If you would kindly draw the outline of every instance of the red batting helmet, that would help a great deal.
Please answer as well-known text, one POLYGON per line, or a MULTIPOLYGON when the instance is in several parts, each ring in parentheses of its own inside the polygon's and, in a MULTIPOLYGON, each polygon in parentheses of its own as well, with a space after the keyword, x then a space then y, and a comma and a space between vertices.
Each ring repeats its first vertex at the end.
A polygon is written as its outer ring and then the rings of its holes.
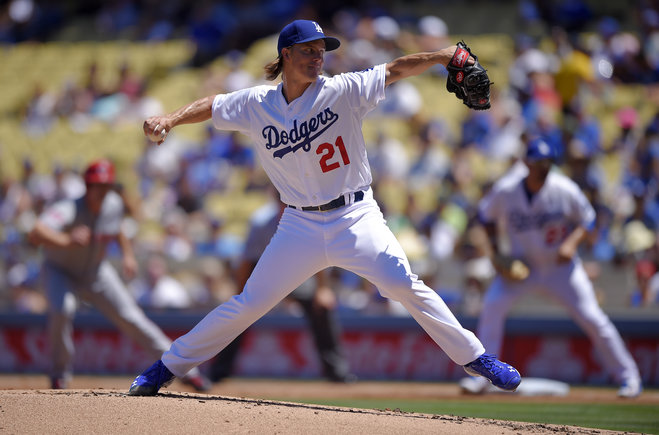
POLYGON ((115 172, 113 164, 108 159, 103 159, 92 162, 84 172, 84 180, 86 184, 112 184, 115 180, 115 172))

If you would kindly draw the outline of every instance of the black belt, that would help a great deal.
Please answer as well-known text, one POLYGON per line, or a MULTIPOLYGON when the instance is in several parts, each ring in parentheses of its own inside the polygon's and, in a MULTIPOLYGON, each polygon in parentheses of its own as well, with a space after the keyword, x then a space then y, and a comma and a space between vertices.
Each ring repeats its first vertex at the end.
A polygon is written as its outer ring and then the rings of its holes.
MULTIPOLYGON (((299 207, 291 205, 288 205, 288 207, 296 209, 300 209, 304 211, 327 211, 347 205, 346 204, 344 195, 342 195, 328 203, 318 206, 309 206, 299 207)), ((354 202, 358 202, 364 199, 364 191, 358 191, 354 193, 354 202)))

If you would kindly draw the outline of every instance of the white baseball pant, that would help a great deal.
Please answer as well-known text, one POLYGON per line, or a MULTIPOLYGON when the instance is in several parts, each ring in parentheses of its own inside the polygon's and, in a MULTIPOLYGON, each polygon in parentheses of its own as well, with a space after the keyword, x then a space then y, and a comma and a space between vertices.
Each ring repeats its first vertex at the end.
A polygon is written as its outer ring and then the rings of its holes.
MULTIPOLYGON (((153 358, 159 358, 164 350, 169 348, 171 341, 157 325, 147 317, 143 310, 139 307, 114 268, 108 261, 102 261, 97 274, 89 284, 79 280, 74 280, 58 268, 47 263, 44 266, 45 288, 49 304, 48 321, 50 349, 53 358, 50 377, 70 379, 73 373, 74 344, 73 339, 73 320, 78 304, 78 298, 90 303, 124 333, 136 342, 153 358)), ((200 371, 196 369, 188 375, 198 375, 200 371)))
POLYGON ((525 294, 537 291, 547 295, 565 307, 574 320, 588 336, 601 356, 605 367, 619 383, 629 380, 641 380, 636 363, 627 349, 619 333, 609 318, 602 310, 597 301, 593 287, 580 260, 574 262, 554 266, 540 270, 532 268, 530 276, 526 280, 518 282, 507 281, 497 275, 484 296, 483 307, 478 324, 477 333, 488 353, 499 354, 502 344, 506 316, 515 302, 525 294))
POLYGON ((463 328, 438 294, 427 286, 411 272, 409 262, 401 246, 387 226, 370 188, 362 201, 326 212, 303 211, 286 207, 275 234, 241 293, 213 310, 198 323, 191 331, 175 340, 170 349, 162 355, 162 360, 171 372, 178 376, 213 357, 249 326, 269 311, 288 294, 317 272, 331 266, 340 267, 353 272, 372 282, 383 296, 400 302, 431 337, 456 364, 463 365, 473 361, 485 351, 474 333, 463 328))

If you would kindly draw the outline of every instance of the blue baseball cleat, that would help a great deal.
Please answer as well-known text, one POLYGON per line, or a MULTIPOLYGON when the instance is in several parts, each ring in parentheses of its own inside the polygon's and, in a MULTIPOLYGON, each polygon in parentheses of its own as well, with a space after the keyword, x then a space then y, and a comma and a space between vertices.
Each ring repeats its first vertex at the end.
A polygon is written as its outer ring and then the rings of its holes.
POLYGON ((159 360, 137 377, 133 382, 129 390, 128 395, 137 396, 155 396, 158 392, 160 388, 166 387, 172 383, 175 377, 160 360, 159 360))
POLYGON ((509 391, 515 391, 521 382, 521 375, 515 368, 508 364, 499 360, 493 355, 487 354, 483 354, 475 360, 470 363, 463 366, 465 372, 473 376, 481 376, 489 380, 495 386, 501 389, 509 391))

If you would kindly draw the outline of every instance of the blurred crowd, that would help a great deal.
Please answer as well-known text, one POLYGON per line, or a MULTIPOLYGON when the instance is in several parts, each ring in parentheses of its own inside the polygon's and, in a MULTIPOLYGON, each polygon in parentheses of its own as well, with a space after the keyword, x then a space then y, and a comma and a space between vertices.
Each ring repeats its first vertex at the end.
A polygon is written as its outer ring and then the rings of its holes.
POLYGON ((122 125, 140 123, 144 118, 163 112, 162 104, 155 98, 146 94, 147 80, 136 75, 125 62, 119 66, 116 74, 117 80, 116 85, 109 87, 101 85, 99 78, 99 68, 97 63, 91 62, 83 79, 79 84, 71 80, 64 82, 58 92, 46 92, 39 83, 35 84, 27 104, 19 110, 23 128, 30 137, 37 137, 48 134, 58 120, 66 120, 71 129, 78 133, 85 133, 97 120, 115 128, 122 125))
MULTIPOLYGON (((492 111, 466 113, 456 130, 443 117, 426 115, 422 108, 423 89, 405 80, 392 86, 369 122, 403 121, 409 131, 403 140, 380 129, 368 146, 374 188, 388 223, 406 250, 415 270, 459 313, 477 314, 480 295, 495 272, 481 250, 482 235, 476 224, 476 204, 495 180, 525 153, 525 137, 540 136, 562 151, 559 166, 584 190, 598 212, 597 231, 586 243, 581 254, 595 283, 603 268, 625 268, 634 272, 626 292, 628 307, 659 306, 659 116, 656 87, 659 77, 659 2, 641 1, 634 4, 636 30, 625 30, 615 18, 598 16, 582 1, 519 1, 519 26, 507 86, 494 86, 492 111), (653 114, 636 106, 614 107, 609 99, 613 88, 631 83, 645 85, 653 114), (605 129, 597 114, 612 111, 617 124, 605 129), (446 276, 459 274, 458 285, 445 286, 446 276)), ((145 140, 143 152, 132 168, 139 178, 139 189, 115 188, 123 195, 127 212, 123 228, 134 243, 143 272, 128 284, 141 305, 151 309, 200 309, 220 303, 236 292, 233 270, 241 255, 244 235, 230 230, 226 216, 214 215, 209 205, 216 196, 258 193, 268 202, 276 199, 245 137, 209 127, 203 140, 193 143, 172 133, 160 148, 145 140)), ((84 10, 112 37, 128 29, 142 39, 178 37, 182 27, 198 47, 191 65, 199 65, 225 52, 234 63, 232 73, 210 78, 200 87, 221 93, 264 82, 242 69, 240 49, 256 37, 277 33, 282 24, 299 15, 332 17, 324 21, 325 31, 347 42, 343 49, 326 54, 327 74, 363 69, 411 51, 436 50, 455 43, 448 24, 440 16, 395 16, 380 8, 343 8, 330 15, 304 7, 303 1, 242 2, 240 7, 230 2, 199 2, 187 8, 182 1, 117 0, 84 10), (231 31, 258 27, 261 34, 231 31)), ((85 188, 78 168, 55 165, 51 174, 36 173, 27 154, 20 179, 3 179, 0 188, 0 308, 23 312, 43 312, 46 306, 40 291, 39 253, 24 240, 40 211, 59 199, 80 197, 85 188)), ((123 64, 116 89, 95 88, 96 67, 91 65, 86 85, 64 88, 60 95, 49 95, 36 88, 20 119, 29 134, 46 134, 53 119, 62 118, 81 127, 90 116, 114 122, 137 122, 163 110, 155 95, 148 95, 147 78, 137 77, 123 64)), ((16 43, 47 38, 66 21, 66 6, 34 0, 15 0, 3 3, 0 21, 0 41, 16 43)), ((402 312, 361 279, 340 269, 331 271, 340 310, 394 315, 402 312)), ((427 74, 441 78, 447 73, 440 65, 427 74)))

